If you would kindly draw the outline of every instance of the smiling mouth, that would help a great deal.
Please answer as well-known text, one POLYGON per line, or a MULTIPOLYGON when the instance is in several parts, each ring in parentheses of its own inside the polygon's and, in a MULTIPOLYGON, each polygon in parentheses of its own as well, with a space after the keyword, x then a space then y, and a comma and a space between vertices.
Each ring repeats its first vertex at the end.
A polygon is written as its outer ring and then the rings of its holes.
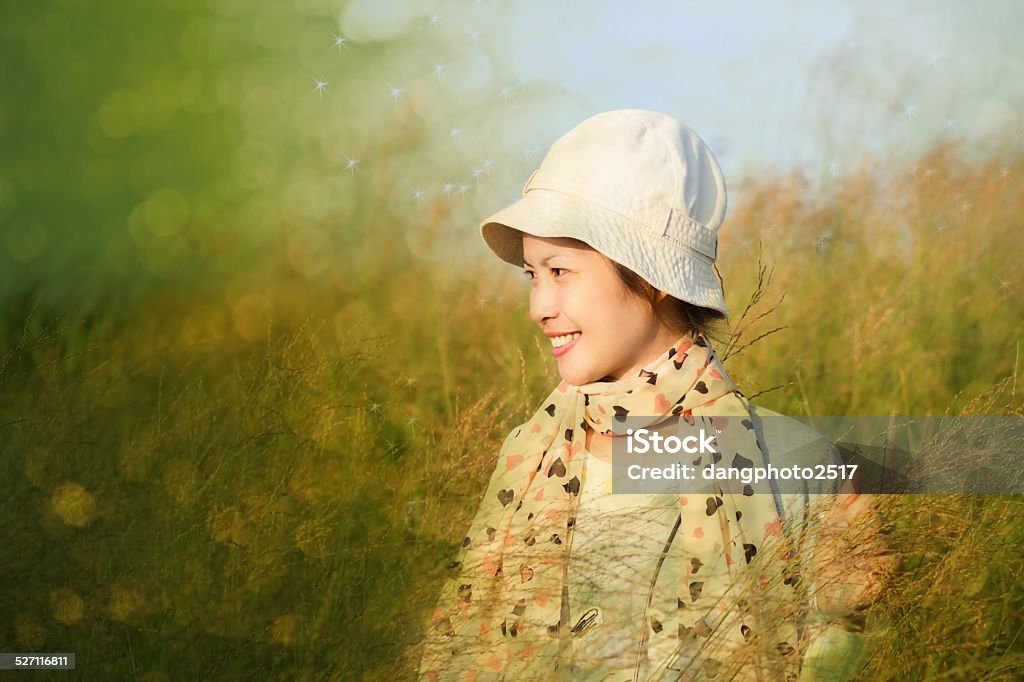
POLYGON ((551 338, 552 348, 552 353, 554 357, 558 357, 570 351, 574 346, 576 342, 580 337, 582 333, 576 332, 574 333, 551 338))
POLYGON ((551 338, 550 340, 554 348, 559 348, 566 345, 579 338, 581 334, 579 332, 551 338))

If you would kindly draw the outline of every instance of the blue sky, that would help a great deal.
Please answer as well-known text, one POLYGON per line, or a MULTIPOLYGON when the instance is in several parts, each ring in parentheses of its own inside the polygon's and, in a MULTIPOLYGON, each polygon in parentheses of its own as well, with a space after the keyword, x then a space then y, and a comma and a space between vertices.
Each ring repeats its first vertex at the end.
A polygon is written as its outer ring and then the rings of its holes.
POLYGON ((633 106, 665 110, 678 116, 711 142, 727 171, 738 172, 745 165, 802 166, 806 170, 848 166, 865 147, 896 158, 912 156, 945 136, 961 135, 969 139, 1008 135, 1020 143, 1024 92, 1024 53, 1017 33, 1024 24, 1024 4, 1008 2, 842 2, 704 3, 659 1, 638 3, 529 0, 499 5, 503 30, 495 31, 493 51, 516 73, 567 84, 581 95, 583 109, 598 110, 633 106))
POLYGON ((335 121, 357 97, 362 114, 348 119, 369 133, 388 121, 405 127, 409 108, 425 123, 426 143, 393 167, 406 169, 392 200, 410 205, 441 192, 461 198, 452 222, 472 237, 479 219, 518 199, 523 184, 556 138, 590 115, 616 108, 651 108, 674 115, 706 139, 724 169, 731 208, 743 204, 743 181, 766 173, 773 178, 794 171, 825 188, 864 165, 881 181, 908 174, 924 154, 943 141, 966 141, 962 154, 977 157, 1019 150, 1024 142, 1024 48, 1018 34, 1024 23, 1024 3, 1007 0, 909 0, 731 2, 570 0, 353 0, 340 11, 338 29, 357 51, 361 44, 388 46, 330 111, 335 121), (405 88, 391 99, 387 85, 405 88))
POLYGON ((498 159, 492 181, 502 187, 500 196, 480 191, 474 205, 485 212, 513 197, 529 172, 519 166, 536 165, 548 144, 585 117, 603 110, 635 107, 662 110, 682 119, 710 143, 732 187, 745 175, 798 169, 813 180, 838 176, 870 156, 884 172, 905 172, 918 156, 944 139, 962 138, 987 150, 1020 145, 1024 139, 1024 50, 1016 33, 1024 23, 1024 4, 1001 0, 980 2, 864 0, 826 3, 801 0, 717 3, 681 1, 613 2, 605 0, 463 0, 428 3, 397 0, 355 0, 341 13, 339 27, 357 45, 362 41, 397 40, 406 45, 402 58, 378 66, 395 83, 419 77, 418 113, 436 125, 438 159, 449 153, 448 131, 458 126, 467 166, 486 158, 498 159), (421 74, 431 63, 446 64, 437 78, 421 74), (527 159, 521 164, 503 162, 518 156, 527 159))

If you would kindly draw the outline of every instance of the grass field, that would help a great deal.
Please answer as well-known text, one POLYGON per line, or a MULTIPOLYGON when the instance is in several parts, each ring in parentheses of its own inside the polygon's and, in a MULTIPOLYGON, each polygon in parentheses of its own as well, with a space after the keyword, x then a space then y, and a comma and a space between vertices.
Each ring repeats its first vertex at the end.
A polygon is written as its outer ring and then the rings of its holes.
MULTIPOLYGON (((42 305, 40 289, 5 302, 0 351, 0 517, 1 651, 75 651, 80 679, 404 679, 412 674, 418 631, 433 604, 442 565, 468 525, 505 433, 531 413, 557 380, 552 364, 525 312, 526 285, 475 242, 480 264, 455 270, 444 259, 414 257, 402 221, 370 205, 349 219, 374 222, 359 239, 323 233, 333 260, 314 274, 297 266, 317 253, 268 241, 239 276, 167 279, 139 297, 112 288, 87 306, 42 305)), ((753 401, 789 415, 1022 414, 1021 322, 1024 318, 1022 158, 964 163, 955 148, 942 148, 895 177, 871 177, 871 168, 821 186, 797 177, 766 179, 743 189, 748 200, 731 208, 719 248, 734 334, 725 367, 753 401)), ((904 566, 874 613, 890 624, 876 639, 862 679, 1019 679, 1024 673, 1024 525, 1019 497, 950 495, 897 499, 891 519, 904 566)), ((442 198, 429 206, 430 227, 441 240, 451 210, 442 198)), ((38 679, 67 679, 66 675, 37 673, 38 679)))

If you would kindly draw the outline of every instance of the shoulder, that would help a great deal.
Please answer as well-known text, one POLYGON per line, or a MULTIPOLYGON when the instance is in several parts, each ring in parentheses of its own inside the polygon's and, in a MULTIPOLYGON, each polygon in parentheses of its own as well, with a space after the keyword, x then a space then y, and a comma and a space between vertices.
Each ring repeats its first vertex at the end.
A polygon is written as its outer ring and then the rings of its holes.
POLYGON ((823 436, 811 427, 796 419, 782 414, 751 402, 749 403, 751 416, 756 430, 763 434, 766 444, 775 443, 793 448, 813 443, 827 442, 823 436))
POLYGON ((518 439, 522 433, 527 427, 530 422, 527 421, 512 428, 507 434, 504 440, 505 443, 518 439))
POLYGON ((525 445, 530 440, 529 435, 539 430, 535 428, 537 422, 535 418, 531 418, 509 430, 502 442, 501 449, 504 451, 510 448, 514 448, 521 443, 525 445))
MULTIPOLYGON (((797 419, 754 404, 750 402, 750 413, 755 432, 763 447, 766 460, 777 466, 786 466, 813 467, 817 465, 829 465, 842 463, 842 458, 835 444, 812 427, 797 419)), ((814 479, 808 483, 813 492, 828 492, 833 487, 823 480, 814 479)))
POLYGON ((579 395, 562 382, 542 400, 534 412, 527 420, 511 429, 504 440, 505 444, 541 433, 553 434, 554 427, 561 422, 563 415, 569 410, 574 409, 574 404, 579 395))

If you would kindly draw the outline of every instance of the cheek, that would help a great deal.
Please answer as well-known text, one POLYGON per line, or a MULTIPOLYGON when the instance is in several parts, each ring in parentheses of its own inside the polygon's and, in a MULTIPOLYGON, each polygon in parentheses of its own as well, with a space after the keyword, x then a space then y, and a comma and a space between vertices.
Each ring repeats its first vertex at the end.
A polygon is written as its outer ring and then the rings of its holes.
POLYGON ((628 307, 626 301, 619 301, 611 297, 604 299, 593 299, 589 306, 589 313, 584 320, 586 331, 592 332, 596 342, 608 352, 617 353, 620 346, 631 347, 644 333, 641 311, 628 307))
POLYGON ((609 330, 614 328, 617 322, 616 307, 609 299, 603 297, 598 293, 593 293, 589 296, 583 297, 582 296, 574 310, 577 315, 576 321, 584 331, 598 332, 602 336, 606 336, 609 330))
POLYGON ((649 343, 651 338, 657 335, 660 324, 654 316, 650 308, 634 299, 634 305, 630 307, 623 306, 619 326, 623 342, 634 348, 640 348, 649 343))
POLYGON ((630 334, 640 333, 648 328, 652 317, 649 307, 633 295, 626 292, 618 296, 614 310, 623 331, 630 334))

